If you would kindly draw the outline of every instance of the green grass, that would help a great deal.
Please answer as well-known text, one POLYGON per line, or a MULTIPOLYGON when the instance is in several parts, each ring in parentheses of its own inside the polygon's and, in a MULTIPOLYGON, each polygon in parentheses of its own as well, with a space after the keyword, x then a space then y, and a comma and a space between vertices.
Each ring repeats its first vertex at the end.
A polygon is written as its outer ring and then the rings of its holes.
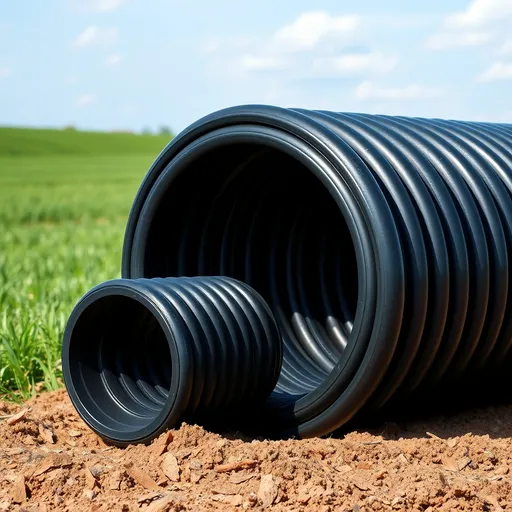
POLYGON ((60 354, 62 336, 67 318, 77 300, 90 288, 99 282, 119 276, 122 242, 127 215, 138 187, 151 163, 168 141, 170 137, 159 137, 46 130, 0 129, 0 394, 16 400, 29 398, 37 389, 55 389, 61 385, 60 354))

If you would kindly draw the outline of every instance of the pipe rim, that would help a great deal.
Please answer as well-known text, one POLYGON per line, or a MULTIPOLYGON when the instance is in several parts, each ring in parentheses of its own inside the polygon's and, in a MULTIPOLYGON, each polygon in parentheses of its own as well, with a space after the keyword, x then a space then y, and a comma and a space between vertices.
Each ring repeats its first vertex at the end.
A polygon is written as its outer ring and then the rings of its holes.
MULTIPOLYGON (((150 297, 148 292, 135 281, 117 279, 102 283, 92 289, 82 297, 73 310, 69 318, 63 337, 62 362, 64 382, 72 403, 85 423, 102 437, 111 442, 122 446, 127 444, 144 442, 155 437, 177 422, 182 415, 182 410, 184 401, 190 392, 185 376, 190 365, 189 356, 183 343, 177 343, 173 333, 176 329, 175 320, 169 315, 165 315, 165 308, 156 297, 150 297), (124 297, 132 300, 143 306, 152 316, 156 321, 164 334, 168 344, 172 366, 170 387, 167 399, 158 414, 143 427, 125 432, 115 426, 113 421, 110 425, 91 412, 96 408, 100 410, 105 414, 105 409, 98 405, 87 390, 81 389, 80 382, 76 379, 81 376, 81 372, 71 364, 71 345, 73 341, 73 331, 83 314, 100 299, 108 297, 124 297)), ((105 385, 107 393, 112 394, 109 388, 105 385)))
POLYGON ((345 142, 303 114, 284 109, 262 106, 236 107, 215 113, 199 121, 183 132, 164 149, 144 179, 132 207, 127 226, 123 251, 123 277, 132 278, 145 277, 140 253, 144 245, 144 236, 166 187, 185 167, 186 162, 221 144, 241 140, 271 144, 300 160, 301 155, 310 159, 307 168, 321 180, 337 203, 350 231, 356 254, 359 297, 351 339, 352 353, 346 350, 322 384, 295 403, 293 413, 299 421, 298 425, 287 425, 283 430, 283 435, 323 435, 342 425, 360 409, 380 382, 388 367, 398 338, 401 312, 400 307, 391 312, 390 303, 404 301, 404 272, 399 239, 388 204, 373 177, 364 174, 363 164, 358 170, 359 158, 345 142), (342 392, 338 389, 345 365, 349 363, 357 344, 353 339, 369 326, 370 332, 369 339, 351 379, 345 384, 342 392), (366 305, 373 293, 376 299, 375 311, 366 305), (370 203, 364 196, 368 189, 375 200, 370 203), (340 147, 350 161, 349 167, 339 152, 340 147))

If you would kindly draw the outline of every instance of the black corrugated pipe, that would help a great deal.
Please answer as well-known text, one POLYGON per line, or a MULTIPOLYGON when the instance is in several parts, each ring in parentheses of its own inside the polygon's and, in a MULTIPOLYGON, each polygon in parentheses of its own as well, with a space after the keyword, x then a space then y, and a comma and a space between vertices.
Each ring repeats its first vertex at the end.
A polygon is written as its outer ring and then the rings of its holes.
POLYGON ((149 441, 184 419, 223 423, 227 420, 240 424, 258 420, 255 411, 270 395, 278 379, 282 358, 281 338, 272 313, 262 298, 246 284, 227 277, 195 277, 189 278, 120 279, 106 282, 92 289, 80 300, 70 316, 64 336, 62 361, 65 382, 72 402, 85 422, 102 437, 119 445, 149 441))
POLYGON ((276 317, 284 341, 282 370, 276 387, 267 403, 268 425, 278 435, 314 436, 328 434, 350 420, 359 410, 378 411, 386 405, 409 403, 440 388, 444 392, 460 383, 489 384, 509 364, 512 340, 512 315, 509 272, 512 249, 512 125, 503 125, 285 109, 266 106, 241 106, 211 114, 186 129, 163 150, 144 179, 133 206, 126 231, 122 273, 125 278, 224 275, 246 282, 267 300, 276 317))

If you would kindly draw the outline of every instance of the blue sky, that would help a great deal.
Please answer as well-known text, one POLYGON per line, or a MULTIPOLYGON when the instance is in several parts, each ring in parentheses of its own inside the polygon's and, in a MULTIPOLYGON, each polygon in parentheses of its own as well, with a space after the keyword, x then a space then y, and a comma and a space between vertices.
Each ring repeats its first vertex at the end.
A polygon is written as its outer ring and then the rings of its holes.
POLYGON ((512 122, 512 0, 432 0, 428 1, 383 0, 260 0, 253 2, 234 0, 4 0, 0 1, 0 125, 51 126, 75 125, 85 129, 154 129, 164 124, 178 131, 205 114, 227 106, 246 103, 264 103, 322 109, 512 122))

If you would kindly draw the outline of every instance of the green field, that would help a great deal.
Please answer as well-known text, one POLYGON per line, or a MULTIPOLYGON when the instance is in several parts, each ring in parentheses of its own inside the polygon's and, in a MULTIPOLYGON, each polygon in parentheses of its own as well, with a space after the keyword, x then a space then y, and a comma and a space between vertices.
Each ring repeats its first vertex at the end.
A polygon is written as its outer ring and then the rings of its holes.
POLYGON ((159 136, 82 132, 71 130, 44 130, 0 128, 0 394, 13 399, 25 399, 39 389, 54 389, 61 385, 60 362, 60 346, 66 319, 77 300, 94 284, 120 276, 120 260, 125 224, 130 207, 138 187, 151 163, 169 140, 170 136, 159 136))

